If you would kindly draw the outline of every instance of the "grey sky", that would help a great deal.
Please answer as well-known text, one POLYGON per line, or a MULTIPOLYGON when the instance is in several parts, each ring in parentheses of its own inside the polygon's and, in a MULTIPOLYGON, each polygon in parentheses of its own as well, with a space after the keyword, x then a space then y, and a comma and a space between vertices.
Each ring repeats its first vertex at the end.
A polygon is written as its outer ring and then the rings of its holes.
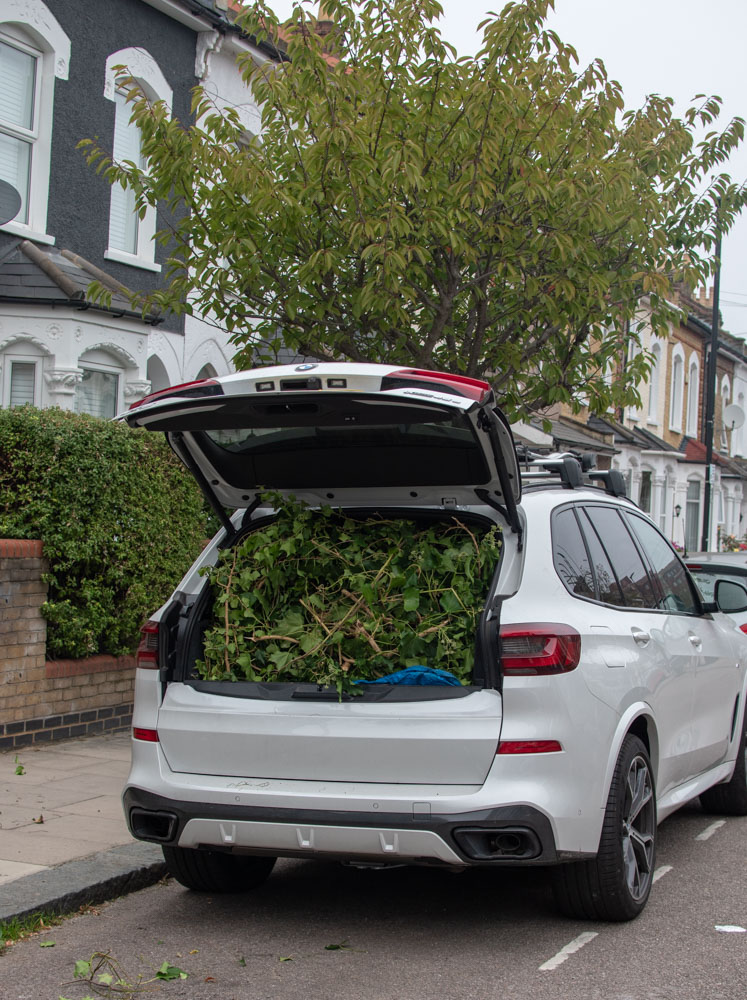
MULTIPOLYGON (((735 116, 747 117, 747 0, 711 0, 706 6, 699 0, 597 0, 555 0, 555 13, 549 22, 564 41, 573 45, 583 66, 595 58, 602 58, 609 75, 621 83, 627 108, 639 107, 649 92, 672 97, 680 114, 696 93, 716 94, 723 98, 722 125, 735 116)), ((725 327, 737 335, 747 336, 747 215, 743 215, 725 240, 722 251, 721 304, 725 327)), ((489 10, 500 11, 504 0, 441 0, 444 11, 442 34, 463 54, 472 54, 480 46, 477 26, 489 10)), ((735 181, 747 180, 747 146, 733 157, 728 169, 735 181)), ((278 14, 287 14, 292 6, 291 0, 278 0, 272 5, 278 14)))

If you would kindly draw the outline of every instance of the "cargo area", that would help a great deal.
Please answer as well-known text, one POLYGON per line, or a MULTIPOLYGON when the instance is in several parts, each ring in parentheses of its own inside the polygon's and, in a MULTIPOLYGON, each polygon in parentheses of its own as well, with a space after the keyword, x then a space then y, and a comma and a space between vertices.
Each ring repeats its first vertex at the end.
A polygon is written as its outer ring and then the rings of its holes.
POLYGON ((501 693, 486 682, 485 647, 493 646, 497 624, 484 609, 500 563, 501 535, 496 523, 480 515, 439 511, 313 511, 288 501, 274 516, 259 518, 255 528, 222 553, 190 615, 181 646, 188 653, 176 681, 167 684, 157 720, 160 741, 170 767, 175 771, 255 778, 442 784, 479 784, 485 779, 497 749, 501 720, 501 693), (398 673, 409 668, 418 675, 416 683, 395 683, 398 673))

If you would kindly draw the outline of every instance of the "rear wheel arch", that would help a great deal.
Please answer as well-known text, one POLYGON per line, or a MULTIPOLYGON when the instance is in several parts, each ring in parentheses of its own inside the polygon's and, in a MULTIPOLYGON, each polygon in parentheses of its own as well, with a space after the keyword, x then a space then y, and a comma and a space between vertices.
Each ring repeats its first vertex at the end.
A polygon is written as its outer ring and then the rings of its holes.
POLYGON ((629 707, 621 716, 613 739, 610 743, 607 767, 603 789, 604 801, 606 802, 612 782, 613 775, 623 743, 628 735, 635 735, 641 740, 648 754, 655 783, 657 787, 659 762, 660 756, 658 730, 649 707, 643 701, 629 707))
POLYGON ((636 717, 630 725, 627 732, 637 736, 645 746, 649 756, 654 774, 658 773, 659 752, 658 735, 654 721, 649 715, 641 714, 636 717))

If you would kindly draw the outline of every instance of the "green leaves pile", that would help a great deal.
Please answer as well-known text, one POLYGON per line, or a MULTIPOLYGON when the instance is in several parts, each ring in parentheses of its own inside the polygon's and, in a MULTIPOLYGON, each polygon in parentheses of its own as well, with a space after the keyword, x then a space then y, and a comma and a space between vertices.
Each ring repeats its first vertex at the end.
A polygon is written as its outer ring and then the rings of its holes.
POLYGON ((215 595, 214 624, 205 634, 204 659, 196 665, 201 678, 211 680, 288 681, 313 682, 346 690, 355 680, 372 680, 413 664, 451 670, 462 683, 469 683, 474 659, 475 629, 499 555, 501 540, 497 527, 487 531, 455 519, 433 523, 381 518, 353 519, 326 507, 314 512, 298 503, 272 498, 279 511, 274 522, 255 530, 208 571, 215 595))

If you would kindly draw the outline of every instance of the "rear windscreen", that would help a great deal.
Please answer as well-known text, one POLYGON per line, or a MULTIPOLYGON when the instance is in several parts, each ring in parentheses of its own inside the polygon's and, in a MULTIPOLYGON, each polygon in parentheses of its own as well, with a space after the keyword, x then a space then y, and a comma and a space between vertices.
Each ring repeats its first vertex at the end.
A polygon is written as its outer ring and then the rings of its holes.
POLYGON ((280 489, 377 487, 447 485, 477 485, 489 482, 489 471, 470 425, 462 414, 445 414, 443 419, 387 424, 351 422, 351 426, 320 426, 241 428, 222 427, 192 433, 195 439, 216 470, 229 483, 244 490, 260 486, 280 489))

